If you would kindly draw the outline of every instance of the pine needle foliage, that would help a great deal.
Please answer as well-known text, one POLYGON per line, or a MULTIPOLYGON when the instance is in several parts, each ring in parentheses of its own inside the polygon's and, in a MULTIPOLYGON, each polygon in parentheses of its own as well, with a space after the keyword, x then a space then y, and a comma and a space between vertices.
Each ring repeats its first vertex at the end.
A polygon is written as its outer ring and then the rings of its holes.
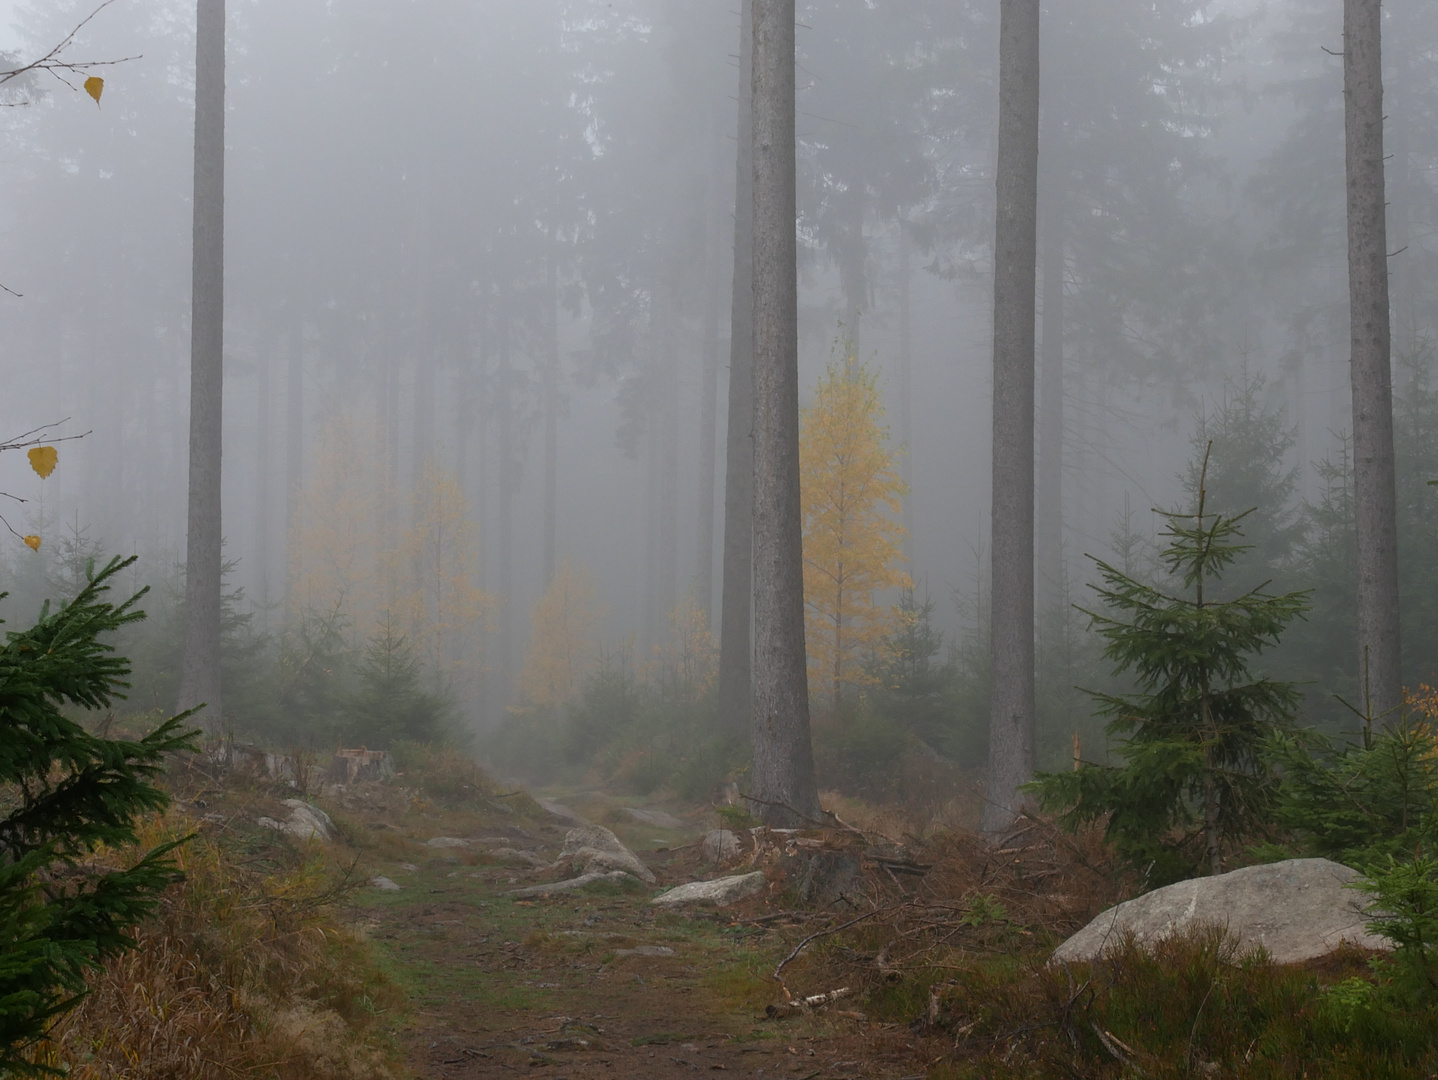
POLYGON ((179 841, 161 844, 126 869, 96 864, 95 853, 135 843, 138 818, 166 807, 169 798, 152 782, 168 753, 193 748, 198 733, 181 728, 187 714, 172 718, 140 741, 109 740, 87 730, 67 715, 67 709, 104 710, 123 694, 130 665, 103 637, 145 617, 135 606, 143 592, 118 605, 103 599, 112 578, 135 560, 115 558, 97 574, 90 563, 86 583, 70 602, 51 612, 48 603, 31 629, 8 633, 0 652, 0 789, 5 801, 0 826, 0 1063, 0 1075, 45 1072, 25 1052, 43 1037, 49 1023, 83 996, 86 972, 135 946, 130 929, 153 910, 161 892, 180 877, 170 854, 179 841))
POLYGON ((344 734, 351 743, 359 742, 371 748, 388 749, 396 740, 409 740, 423 743, 440 740, 449 717, 449 706, 444 696, 425 689, 422 665, 405 637, 398 633, 393 623, 386 619, 367 643, 358 672, 358 688, 351 698, 344 734))
POLYGON ((1136 689, 1130 694, 1090 693, 1117 744, 1118 765, 1083 764, 1071 772, 1039 773, 1032 787, 1045 809, 1059 812, 1070 827, 1107 817, 1106 836, 1120 854, 1161 883, 1200 872, 1222 873, 1225 849, 1260 829, 1273 804, 1276 780, 1268 748, 1276 731, 1290 728, 1300 697, 1293 684, 1250 675, 1253 658, 1277 643, 1285 628, 1307 609, 1307 593, 1269 594, 1263 585, 1226 600, 1218 590, 1222 573, 1246 548, 1240 541, 1245 513, 1230 517, 1207 512, 1205 485, 1200 481, 1194 513, 1164 512, 1167 544, 1159 559, 1175 591, 1136 578, 1101 560, 1095 560, 1103 583, 1094 587, 1105 609, 1083 611, 1106 643, 1104 653, 1118 675, 1132 678, 1136 689))

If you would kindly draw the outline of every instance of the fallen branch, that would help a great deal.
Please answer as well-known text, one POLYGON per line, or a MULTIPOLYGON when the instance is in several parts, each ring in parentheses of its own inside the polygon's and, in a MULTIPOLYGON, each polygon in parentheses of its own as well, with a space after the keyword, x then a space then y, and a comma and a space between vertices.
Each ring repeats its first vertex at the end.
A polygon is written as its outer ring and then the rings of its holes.
POLYGON ((832 823, 815 819, 784 802, 774 801, 742 793, 739 797, 748 802, 787 810, 800 820, 820 828, 832 828, 832 823))
POLYGON ((1117 1060, 1126 1067, 1131 1069, 1140 1077, 1145 1075, 1135 1062, 1136 1052, 1110 1033, 1102 1029, 1095 1023, 1091 1022, 1090 1026, 1106 1050, 1117 1060))
POLYGON ((766 1006, 766 1014, 772 1018, 792 1015, 799 1012, 806 1012, 826 1006, 849 995, 852 991, 848 986, 824 993, 812 995, 797 999, 792 998, 783 1003, 766 1006))
POLYGON ((783 911, 764 915, 735 920, 733 925, 758 925, 785 919, 793 919, 797 921, 810 921, 821 916, 811 913, 795 911, 783 911))
POLYGON ((818 931, 803 938, 776 967, 773 973, 773 977, 784 991, 786 999, 791 1002, 794 1000, 782 978, 781 972, 786 965, 797 957, 802 950, 812 941, 841 931, 879 914, 880 909, 875 909, 838 925, 818 931))

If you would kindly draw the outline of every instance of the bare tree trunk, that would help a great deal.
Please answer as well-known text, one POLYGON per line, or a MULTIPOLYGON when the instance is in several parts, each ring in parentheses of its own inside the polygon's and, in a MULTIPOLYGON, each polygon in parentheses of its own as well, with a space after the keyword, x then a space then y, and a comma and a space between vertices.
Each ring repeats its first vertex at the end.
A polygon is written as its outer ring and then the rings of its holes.
POLYGON ((272 508, 274 489, 270 482, 271 462, 271 370, 273 363, 274 339, 266 334, 261 341, 257 367, 256 393, 257 403, 255 449, 256 454, 254 488, 254 554, 257 566, 258 596, 261 615, 260 628, 266 634, 269 629, 270 561, 272 542, 272 508))
POLYGON ((493 668, 496 693, 489 703, 502 715, 510 703, 513 619, 512 567, 513 563, 513 505, 519 482, 517 455, 513 426, 512 407, 513 390, 512 339, 509 310, 510 298, 503 293, 499 298, 498 327, 498 369, 495 382, 497 429, 497 491, 498 495, 497 530, 497 589, 499 601, 498 630, 493 668))
POLYGON ((677 334, 678 306, 677 270, 668 275, 669 285, 661 291, 664 307, 660 314, 658 352, 660 391, 653 422, 657 428, 658 462, 658 624, 662 636, 670 614, 678 604, 679 432, 677 334))
POLYGON ((411 347, 415 362, 414 381, 412 456, 410 471, 412 491, 418 491, 426 468, 433 456, 435 420, 434 406, 436 383, 436 347, 432 307, 433 277, 433 248, 430 224, 428 183, 422 182, 416 214, 415 233, 411 247, 415 260, 412 271, 417 290, 415 301, 415 324, 411 339, 411 347))
POLYGON ((752 95, 752 0, 741 0, 740 66, 731 319, 730 361, 727 397, 719 675, 718 680, 718 716, 721 729, 741 737, 749 732, 752 718, 752 663, 751 630, 753 530, 753 291, 752 286, 753 176, 751 99, 752 95))
MULTIPOLYGON (((459 449, 460 459, 459 483, 472 508, 479 550, 478 586, 487 590, 489 586, 490 539, 488 514, 490 445, 488 440, 490 399, 489 386, 489 360, 492 341, 488 307, 483 305, 475 312, 469 347, 469 363, 465 368, 460 399, 461 416, 459 449), (469 443, 472 438, 479 460, 473 461, 469 443)), ((482 728, 496 726, 491 706, 492 690, 492 657, 495 650, 493 627, 487 619, 482 633, 481 662, 476 678, 476 704, 482 728)))
POLYGON ((805 644, 799 463, 798 329, 795 157, 795 0, 755 0, 753 10, 753 99, 754 537, 754 694, 752 790, 760 818, 770 825, 795 825, 820 817, 811 743, 805 644))
POLYGON ((304 391, 303 321, 296 311, 292 316, 286 375, 286 505, 285 528, 287 542, 294 523, 304 476, 303 459, 304 391))
POLYGON ((910 239, 906 222, 901 215, 898 224, 899 323, 899 346, 898 367, 899 399, 900 473, 906 492, 903 502, 903 523, 905 531, 905 558, 912 568, 916 557, 914 502, 912 495, 913 466, 912 415, 912 359, 910 239))
POLYGON ((219 733, 223 719, 221 696, 221 476, 223 387, 225 0, 197 0, 196 84, 192 275, 192 321, 185 641, 178 705, 181 710, 207 704, 201 721, 211 734, 219 733))
POLYGON ((706 243, 708 270, 702 338, 702 359, 699 434, 699 473, 697 487, 697 546, 694 585, 695 601, 705 613, 706 625, 712 625, 713 601, 714 513, 716 456, 717 400, 719 357, 719 328, 721 293, 720 245, 716 228, 710 227, 706 243))
POLYGON ((548 290, 545 324, 545 366, 543 374, 544 474, 544 492, 543 579, 546 589, 552 580, 556 564, 557 542, 557 483, 558 421, 560 386, 560 358, 558 336, 558 313, 559 301, 557 254, 552 249, 547 262, 548 290))
POLYGON ((1018 789, 1032 775, 1035 701, 1034 588, 1034 460, 1036 232, 1039 99, 1039 0, 1001 0, 996 230, 995 248, 992 527, 992 600, 990 750, 981 830, 992 836, 1008 830, 1024 801, 1018 789))
POLYGON ((864 187, 856 182, 846 194, 844 204, 847 218, 840 270, 841 283, 846 302, 845 331, 853 356, 861 361, 861 323, 866 295, 866 273, 865 244, 863 230, 865 203, 864 187))
POLYGON ((1388 279, 1383 150, 1383 97, 1381 63, 1381 0, 1344 0, 1344 62, 1348 251, 1357 564, 1357 613, 1360 671, 1370 715, 1394 717, 1401 703, 1401 672, 1388 279))
POLYGON ((1039 368, 1038 405, 1038 455, 1036 525, 1037 580, 1041 598, 1043 637, 1061 635, 1065 612, 1062 479, 1064 427, 1064 324, 1065 246, 1064 179, 1057 165, 1063 129, 1056 104, 1051 102, 1043 108, 1041 146, 1045 164, 1042 191, 1042 349, 1039 368))

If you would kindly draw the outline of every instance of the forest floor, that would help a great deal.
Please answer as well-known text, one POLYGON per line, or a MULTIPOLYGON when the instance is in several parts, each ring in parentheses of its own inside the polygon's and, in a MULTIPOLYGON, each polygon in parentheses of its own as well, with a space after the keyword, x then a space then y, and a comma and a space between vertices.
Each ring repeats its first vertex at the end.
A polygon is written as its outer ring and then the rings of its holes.
MULTIPOLYGON (((700 1072, 807 1080, 852 1077, 896 1078, 925 1076, 907 1025, 871 1023, 856 1012, 839 1009, 781 1020, 767 1018, 765 1007, 782 996, 770 974, 796 935, 754 922, 780 898, 762 895, 723 911, 667 912, 650 905, 653 888, 600 883, 578 891, 533 899, 515 898, 509 891, 558 875, 495 864, 493 841, 553 859, 573 823, 541 810, 539 814, 412 810, 401 815, 365 813, 363 796, 344 799, 332 813, 365 848, 362 873, 391 879, 400 889, 361 888, 351 895, 356 914, 389 974, 409 1000, 410 1014, 399 1035, 409 1065, 418 1076, 441 1078, 509 1077, 541 1068, 547 1080, 586 1077, 689 1077, 700 1072), (427 847, 433 835, 471 839, 465 848, 427 847)), ((714 823, 666 829, 629 820, 619 803, 593 796, 573 804, 619 834, 653 870, 663 886, 703 876, 695 841, 714 823)))
POLYGON ((1438 1002, 1401 1000, 1368 955, 1350 949, 1298 966, 1239 953, 1223 927, 1201 927, 1148 949, 1126 940, 1097 964, 1050 965, 1053 946, 1142 884, 1118 865, 1095 829, 1070 835, 1039 819, 1023 819, 1000 846, 958 828, 920 829, 892 809, 837 804, 852 823, 803 834, 740 833, 749 849, 721 868, 704 857, 701 837, 722 823, 715 808, 650 805, 603 792, 557 793, 561 803, 490 789, 470 763, 424 775, 313 791, 309 800, 329 814, 339 835, 322 845, 267 828, 303 806, 273 781, 187 773, 176 781, 175 805, 153 840, 196 834, 185 852, 187 874, 135 954, 111 964, 60 1034, 63 1063, 81 1080, 131 1075, 127 1061, 174 1062, 145 1074, 214 1078, 256 1074, 290 1080, 679 1077, 711 1072, 774 1080, 1057 1080, 1225 1076, 1359 1080, 1438 1075, 1438 1002), (612 829, 656 875, 656 884, 601 882, 536 897, 515 891, 572 876, 554 866, 570 830, 585 821, 612 829), (731 907, 670 910, 650 902, 666 886, 762 868, 766 887, 731 907), (818 868, 849 866, 828 906, 813 898, 818 868), (811 1010, 793 1004, 811 995, 834 998, 811 1010))

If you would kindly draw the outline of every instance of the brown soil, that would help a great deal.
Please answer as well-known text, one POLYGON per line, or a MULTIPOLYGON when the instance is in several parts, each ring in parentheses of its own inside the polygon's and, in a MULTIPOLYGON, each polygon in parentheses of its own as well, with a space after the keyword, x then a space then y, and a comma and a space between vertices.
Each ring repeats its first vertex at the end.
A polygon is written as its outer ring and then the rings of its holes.
MULTIPOLYGON (((585 1077, 688 1077, 700 1072, 796 1079, 923 1076, 913 1035, 904 1025, 872 1023, 840 1003, 817 1014, 775 1020, 764 1009, 782 995, 769 973, 799 935, 767 925, 735 925, 735 912, 682 914, 658 911, 647 903, 653 890, 601 886, 598 890, 524 901, 505 895, 512 889, 558 875, 495 865, 480 846, 439 852, 416 843, 424 823, 400 822, 410 836, 402 848, 387 836, 385 857, 368 857, 365 873, 386 875, 401 885, 400 891, 361 890, 356 896, 359 917, 412 1006, 407 1025, 397 1032, 416 1075, 457 1079, 539 1074, 551 1080, 585 1077)), ((641 838, 650 827, 627 830, 611 817, 609 821, 669 885, 701 875, 695 848, 646 850, 641 838)), ((552 859, 568 826, 555 820, 511 819, 529 835, 516 843, 552 859)), ((433 835, 483 836, 495 822, 449 814, 433 835)), ((761 896, 746 903, 742 913, 765 910, 772 898, 761 896)))

